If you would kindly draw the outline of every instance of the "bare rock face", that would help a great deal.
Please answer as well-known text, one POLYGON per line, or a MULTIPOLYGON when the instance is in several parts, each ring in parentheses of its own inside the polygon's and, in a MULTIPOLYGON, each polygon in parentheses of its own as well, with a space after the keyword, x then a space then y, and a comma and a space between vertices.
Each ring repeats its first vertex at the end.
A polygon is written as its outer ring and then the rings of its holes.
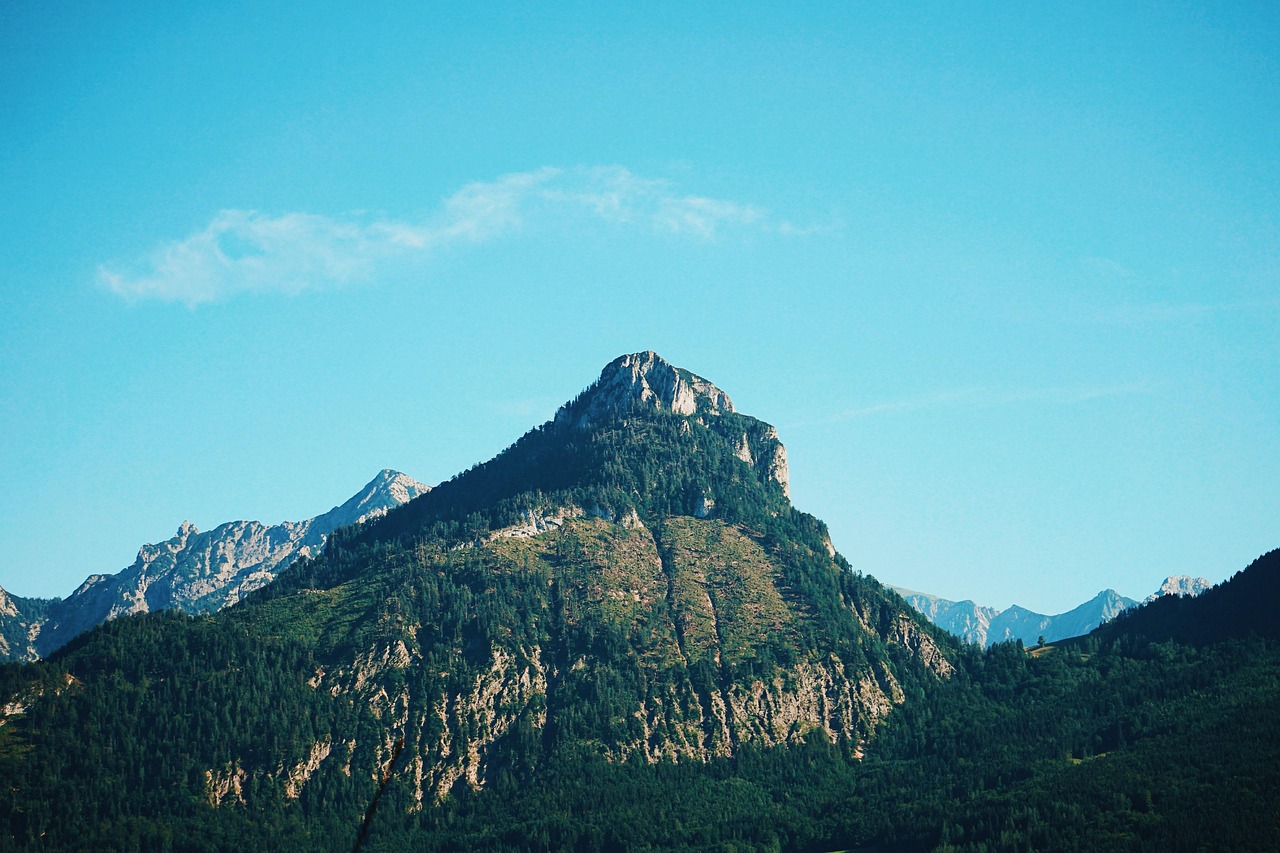
POLYGON ((1143 601, 1150 602, 1167 595, 1182 596, 1197 596, 1214 586, 1207 579, 1181 575, 1166 578, 1155 592, 1147 596, 1143 601))
POLYGON ((721 423, 719 416, 736 412, 728 395, 706 379, 674 366, 652 351, 620 356, 605 367, 598 380, 574 400, 562 407, 555 416, 554 425, 577 430, 591 430, 612 421, 625 419, 638 408, 649 408, 697 418, 704 425, 724 435, 733 444, 737 457, 752 467, 763 481, 775 481, 789 496, 789 475, 786 451, 775 428, 753 418, 738 418, 731 424, 721 423))
POLYGON ((36 657, 34 640, 50 606, 54 602, 47 599, 33 599, 12 595, 0 587, 0 662, 31 660, 36 657))
POLYGON ((203 534, 187 520, 180 525, 174 536, 163 542, 144 545, 133 564, 115 575, 92 574, 72 595, 49 606, 47 618, 38 625, 32 649, 22 660, 46 656, 88 629, 118 616, 169 609, 192 613, 210 613, 236 603, 247 594, 271 582, 285 568, 301 557, 318 555, 333 530, 379 516, 429 489, 406 475, 386 469, 344 503, 315 518, 268 526, 256 521, 231 521, 203 534))
POLYGON ((605 367, 599 379, 574 401, 561 408, 555 418, 555 423, 579 429, 589 429, 613 419, 624 417, 637 405, 648 406, 682 415, 715 414, 735 411, 729 396, 708 381, 689 372, 675 367, 652 351, 621 356, 605 367))
POLYGON ((757 470, 765 479, 775 481, 781 485, 784 495, 789 496, 789 472, 785 447, 781 442, 775 428, 770 425, 754 443, 753 449, 757 455, 755 463, 757 470))

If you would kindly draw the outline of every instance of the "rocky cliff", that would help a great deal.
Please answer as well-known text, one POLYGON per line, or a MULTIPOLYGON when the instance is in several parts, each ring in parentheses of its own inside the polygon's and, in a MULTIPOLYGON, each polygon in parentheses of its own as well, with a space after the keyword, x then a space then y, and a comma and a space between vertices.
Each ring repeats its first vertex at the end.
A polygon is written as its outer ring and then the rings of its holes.
POLYGON ((35 639, 54 600, 13 596, 0 587, 0 661, 31 660, 36 657, 35 639))

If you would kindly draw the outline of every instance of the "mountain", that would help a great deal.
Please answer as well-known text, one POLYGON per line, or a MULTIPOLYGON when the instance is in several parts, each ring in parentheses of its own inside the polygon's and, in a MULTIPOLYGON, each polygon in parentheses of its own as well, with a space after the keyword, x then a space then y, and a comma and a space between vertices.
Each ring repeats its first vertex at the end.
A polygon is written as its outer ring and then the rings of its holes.
POLYGON ((334 531, 320 555, 302 558, 233 607, 196 617, 169 610, 114 619, 87 632, 42 662, 0 666, 0 849, 545 850, 1053 850, 1280 849, 1280 709, 1277 562, 1273 554, 1199 598, 1161 598, 1072 641, 1034 650, 960 643, 833 551, 824 524, 790 505, 784 453, 774 428, 736 411, 726 393, 648 352, 611 362, 584 393, 492 459, 367 523, 334 531))
MULTIPOLYGON (((1000 642, 1019 640, 1026 645, 1035 645, 1042 636, 1049 642, 1086 634, 1139 602, 1120 595, 1113 589, 1104 590, 1092 599, 1066 612, 1054 615, 1045 615, 1014 605, 1003 611, 978 605, 970 600, 955 602, 932 595, 895 586, 896 592, 933 623, 966 641, 985 646, 1000 642)), ((1186 576, 1172 576, 1164 580, 1156 592, 1143 600, 1149 602, 1163 596, 1195 596, 1212 586, 1206 579, 1186 576)))
MULTIPOLYGON (((532 846, 606 846, 649 823, 647 806, 621 829, 612 815, 569 829, 548 826, 539 797, 588 782, 597 803, 646 801, 635 786, 653 785, 672 768, 736 811, 751 801, 728 767, 786 758, 796 779, 805 761, 856 761, 894 710, 953 675, 955 647, 879 583, 854 571, 831 547, 825 525, 789 503, 785 451, 773 427, 735 411, 727 393, 648 352, 619 357, 583 394, 493 459, 368 523, 334 532, 322 554, 301 560, 236 606, 196 620, 167 612, 111 621, 71 643, 39 669, 0 673, 23 709, 0 729, 25 745, 1 770, 8 781, 12 837, 111 846, 140 832, 307 849, 349 849, 357 826, 377 811, 386 850, 429 837, 450 808, 530 808, 537 826, 499 830, 532 846), (103 752, 85 732, 101 732, 116 746, 103 752)), ((488 819, 460 819, 451 847, 502 847, 488 819)), ((691 793, 680 819, 698 828, 719 812, 691 793)))
POLYGON ((31 659, 47 656, 89 628, 123 615, 173 609, 193 614, 213 612, 235 603, 248 593, 267 584, 297 558, 318 555, 330 535, 340 527, 365 521, 426 492, 429 487, 387 468, 344 503, 315 518, 268 526, 256 521, 231 521, 203 534, 185 520, 170 540, 141 547, 134 564, 113 575, 92 574, 68 597, 24 609, 25 621, 15 622, 12 630, 1 623, 0 659, 31 659), (19 640, 25 630, 26 644, 19 640))

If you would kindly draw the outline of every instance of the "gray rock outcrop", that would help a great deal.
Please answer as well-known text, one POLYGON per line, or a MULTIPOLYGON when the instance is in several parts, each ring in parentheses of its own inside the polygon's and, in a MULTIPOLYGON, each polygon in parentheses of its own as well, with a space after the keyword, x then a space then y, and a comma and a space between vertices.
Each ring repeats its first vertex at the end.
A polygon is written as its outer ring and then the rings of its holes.
MULTIPOLYGON (((268 526, 256 521, 232 521, 204 533, 185 520, 169 540, 142 546, 134 563, 116 574, 91 574, 70 596, 47 604, 46 611, 26 624, 30 642, 20 649, 10 636, 0 651, 0 659, 29 660, 51 654, 82 633, 106 621, 124 615, 170 609, 194 614, 212 612, 236 603, 247 594, 271 582, 285 568, 301 557, 317 555, 335 529, 378 516, 426 491, 430 488, 403 474, 386 469, 348 500, 318 517, 268 526)), ((6 606, 0 601, 0 619, 6 606)))

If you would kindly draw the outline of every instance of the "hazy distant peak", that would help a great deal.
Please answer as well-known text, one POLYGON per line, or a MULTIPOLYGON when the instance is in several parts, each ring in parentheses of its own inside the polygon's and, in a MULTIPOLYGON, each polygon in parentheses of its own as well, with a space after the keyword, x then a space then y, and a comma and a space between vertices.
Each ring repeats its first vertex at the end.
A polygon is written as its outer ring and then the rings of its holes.
MULTIPOLYGON (((1139 603, 1110 588, 1101 591, 1087 601, 1065 612, 1053 615, 1041 614, 1015 604, 1002 611, 975 605, 972 601, 954 602, 931 594, 896 588, 910 604, 932 622, 966 640, 984 645, 1018 639, 1028 644, 1038 641, 1041 635, 1051 642, 1069 637, 1082 635, 1139 603)), ((1145 600, 1150 601, 1166 595, 1197 595, 1212 586, 1206 579, 1176 576, 1165 579, 1157 592, 1145 600)))

